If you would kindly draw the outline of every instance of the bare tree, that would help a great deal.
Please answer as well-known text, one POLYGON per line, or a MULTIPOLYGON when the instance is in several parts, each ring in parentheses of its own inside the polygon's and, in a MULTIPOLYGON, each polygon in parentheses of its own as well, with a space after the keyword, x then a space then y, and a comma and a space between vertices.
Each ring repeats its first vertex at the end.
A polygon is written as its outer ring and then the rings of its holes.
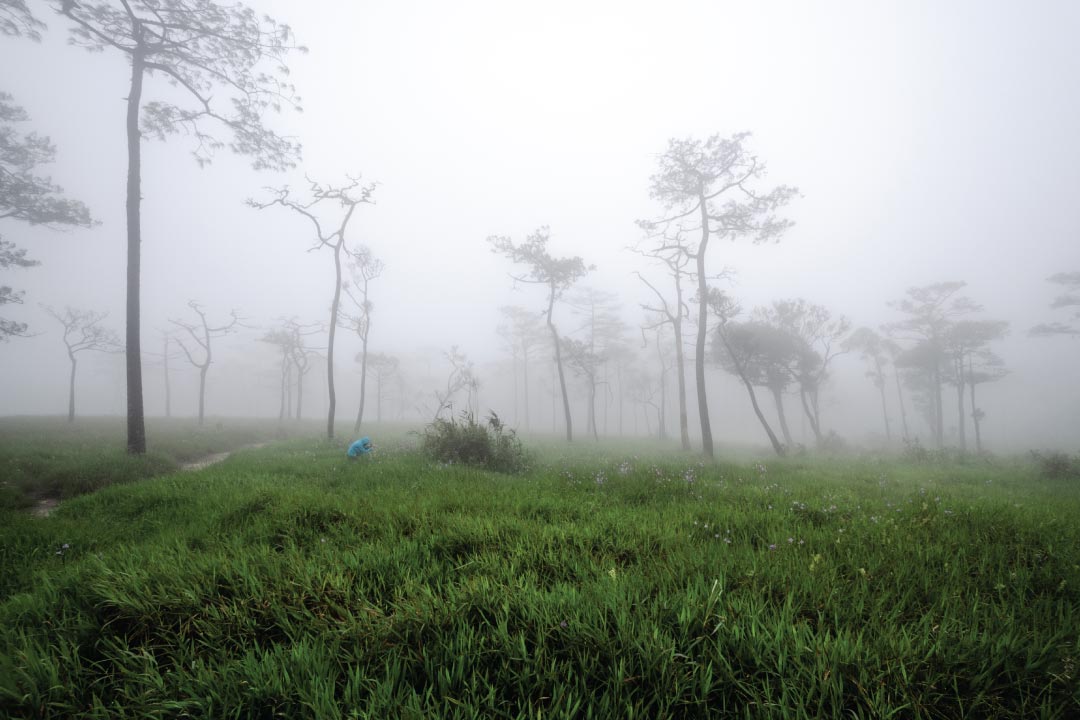
POLYGON ((354 331, 361 340, 362 348, 360 355, 361 369, 361 384, 359 405, 353 432, 358 433, 362 424, 366 395, 367 365, 368 347, 372 314, 374 305, 370 298, 369 286, 371 281, 379 277, 384 269, 384 264, 373 256, 368 248, 361 246, 352 256, 350 264, 351 285, 346 285, 344 289, 354 308, 354 312, 341 314, 347 326, 354 331))
POLYGON ((127 288, 126 329, 128 452, 142 455, 146 450, 143 398, 140 324, 141 230, 141 140, 144 133, 162 140, 179 132, 195 139, 194 158, 202 167, 211 161, 216 152, 224 148, 252 157, 255 169, 284 169, 294 167, 300 146, 264 127, 263 116, 286 105, 299 106, 294 87, 283 80, 289 71, 284 62, 289 51, 303 49, 294 44, 291 29, 238 3, 225 6, 211 0, 49 0, 53 6, 73 23, 70 41, 93 52, 108 50, 122 53, 131 63, 126 120, 128 160, 127 185, 127 288), (144 82, 156 78, 165 80, 168 88, 162 99, 144 102, 144 82), (214 125, 225 129, 231 139, 226 143, 211 132, 214 125))
MULTIPOLYGON (((0 220, 9 220, 56 229, 74 226, 90 227, 95 224, 86 207, 80 202, 63 197, 61 188, 37 173, 38 166, 54 162, 56 150, 47 137, 40 136, 35 133, 21 134, 15 124, 28 121, 28 116, 22 108, 14 104, 10 95, 0 91, 0 220)), ((26 250, 0 237, 0 269, 33 267, 41 263, 26 256, 26 250)), ((7 19, 0 13, 0 34, 17 36, 21 32, 29 33, 36 26, 31 23, 33 18, 16 4, 9 9, 11 15, 7 19)), ((27 324, 0 317, 0 343, 13 336, 25 336, 27 324)), ((22 303, 24 293, 6 285, 0 285, 0 306, 22 303)))
POLYGON ((281 374, 279 386, 280 395, 278 423, 284 422, 286 418, 291 417, 291 378, 293 367, 293 347, 294 337, 287 327, 279 326, 266 332, 259 340, 278 348, 281 353, 280 368, 281 374))
POLYGON ((556 301, 579 279, 595 267, 586 265, 581 257, 555 258, 548 252, 547 245, 550 239, 549 227, 544 226, 529 236, 524 243, 516 245, 508 237, 490 236, 488 240, 494 252, 504 255, 513 262, 530 266, 529 275, 511 275, 515 282, 538 284, 546 286, 548 290, 546 321, 552 340, 560 390, 563 404, 567 441, 571 442, 573 438, 570 408, 565 379, 559 334, 553 320, 553 314, 556 301))
POLYGON ((242 321, 235 310, 230 311, 230 321, 219 325, 210 325, 202 306, 192 299, 187 304, 199 318, 199 324, 174 319, 169 321, 188 333, 191 349, 178 337, 177 342, 190 363, 200 371, 198 410, 198 423, 201 427, 204 423, 205 393, 206 378, 209 367, 213 361, 212 346, 213 339, 232 333, 242 321), (202 356, 198 360, 193 352, 202 356))
POLYGON ((753 187, 765 174, 765 164, 743 146, 750 133, 743 132, 724 139, 716 134, 704 141, 670 139, 667 150, 658 158, 658 172, 651 177, 650 195, 664 207, 665 213, 660 219, 638 223, 648 232, 655 234, 660 227, 679 227, 685 222, 695 223, 701 234, 695 250, 683 250, 696 264, 699 303, 698 324, 695 351, 695 372, 703 451, 710 459, 714 454, 705 383, 705 363, 708 316, 708 295, 706 261, 708 244, 712 238, 733 240, 746 237, 756 243, 777 241, 793 223, 777 216, 776 212, 798 194, 797 188, 782 185, 764 192, 753 187))
POLYGON ((363 204, 373 204, 371 197, 375 188, 374 182, 362 186, 359 177, 349 176, 347 182, 340 186, 324 185, 309 179, 309 197, 301 200, 293 199, 289 188, 269 189, 274 198, 267 202, 247 201, 250 206, 261 210, 276 205, 289 209, 308 219, 314 228, 316 240, 308 252, 326 248, 332 251, 335 274, 328 329, 327 366, 328 409, 327 438, 333 440, 336 409, 336 395, 334 379, 334 353, 336 330, 340 322, 340 308, 343 283, 343 264, 355 254, 347 246, 346 231, 356 209, 363 204), (341 215, 336 225, 327 225, 316 215, 316 210, 337 205, 341 210, 341 215))
POLYGON ((647 251, 636 251, 645 256, 656 259, 665 265, 672 279, 675 292, 674 302, 669 303, 667 297, 639 272, 634 273, 655 295, 659 305, 641 304, 642 308, 657 315, 661 322, 671 325, 673 333, 673 342, 675 350, 675 364, 678 386, 680 441, 683 450, 691 450, 689 435, 686 396, 683 321, 689 319, 689 308, 684 299, 683 284, 692 274, 686 269, 692 257, 683 243, 681 234, 672 239, 665 240, 660 246, 647 251))
POLYGON ((471 393, 478 386, 473 363, 456 345, 443 355, 450 364, 450 369, 444 389, 435 389, 436 409, 431 422, 437 420, 442 413, 452 407, 454 397, 461 391, 465 390, 471 393))
POLYGON ((313 356, 317 357, 319 348, 308 345, 306 338, 321 333, 323 329, 321 323, 301 323, 295 318, 290 318, 285 324, 285 328, 291 334, 290 353, 291 365, 296 371, 296 399, 295 420, 302 420, 304 380, 311 368, 311 361, 313 356))
POLYGON ((77 354, 88 351, 109 352, 118 352, 121 347, 118 336, 113 330, 104 327, 100 324, 109 314, 105 312, 87 311, 66 307, 63 312, 59 312, 48 306, 42 308, 63 326, 63 340, 65 344, 70 364, 68 418, 69 424, 75 421, 75 391, 77 364, 77 354))
POLYGON ((1030 329, 1029 335, 1036 337, 1069 336, 1080 338, 1080 271, 1058 273, 1049 277, 1047 281, 1063 287, 1065 291, 1053 300, 1050 307, 1056 309, 1071 308, 1072 313, 1068 323, 1058 321, 1049 323, 1040 324, 1030 329))
POLYGON ((394 356, 382 353, 370 353, 367 359, 368 367, 372 371, 376 384, 376 422, 382 422, 382 410, 387 382, 397 379, 400 375, 400 359, 394 356))

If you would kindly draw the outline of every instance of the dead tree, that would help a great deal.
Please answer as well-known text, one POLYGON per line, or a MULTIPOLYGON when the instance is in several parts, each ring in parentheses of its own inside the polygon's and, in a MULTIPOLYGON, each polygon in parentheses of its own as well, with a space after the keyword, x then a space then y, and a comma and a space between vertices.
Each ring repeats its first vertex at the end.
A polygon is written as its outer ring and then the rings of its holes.
POLYGON ((101 322, 109 315, 105 312, 85 311, 66 307, 62 313, 43 305, 43 309, 63 326, 63 341, 65 345, 70 364, 69 387, 68 423, 74 422, 75 414, 75 395, 76 375, 79 353, 90 351, 105 352, 118 352, 121 347, 118 335, 113 330, 102 326, 101 322))
POLYGON ((210 325, 202 306, 192 299, 188 305, 199 318, 199 324, 195 324, 171 318, 170 322, 182 329, 188 334, 191 348, 179 337, 177 342, 191 364, 200 370, 198 409, 198 424, 202 426, 204 421, 206 376, 209 368, 213 361, 212 344, 213 339, 232 333, 242 321, 235 310, 230 310, 230 322, 214 326, 210 325), (197 359, 195 353, 201 354, 201 358, 197 359))
POLYGON ((247 201, 250 206, 260 210, 276 205, 289 209, 306 218, 314 228, 316 239, 309 252, 327 248, 331 250, 334 264, 334 283, 328 328, 327 361, 328 415, 327 422, 327 439, 333 439, 336 409, 336 395, 334 379, 334 353, 336 330, 340 321, 340 308, 343 283, 343 265, 352 254, 347 246, 346 231, 356 209, 363 204, 373 204, 371 198, 376 184, 361 185, 360 178, 350 176, 347 183, 339 186, 321 184, 309 179, 308 197, 302 200, 294 199, 289 188, 269 189, 274 198, 266 202, 247 201), (325 225, 316 213, 317 209, 336 206, 343 212, 336 224, 325 225))

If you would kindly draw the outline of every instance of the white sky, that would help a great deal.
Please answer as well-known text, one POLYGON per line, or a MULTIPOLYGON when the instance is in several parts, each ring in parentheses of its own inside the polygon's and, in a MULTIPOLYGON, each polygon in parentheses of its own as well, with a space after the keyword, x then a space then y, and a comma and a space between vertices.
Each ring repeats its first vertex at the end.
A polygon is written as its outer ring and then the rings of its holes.
MULTIPOLYGON (((786 213, 798 224, 777 246, 721 245, 712 249, 711 266, 730 265, 740 272, 735 291, 745 306, 801 295, 871 326, 892 318, 886 305, 910 286, 959 278, 992 317, 1013 321, 1013 338, 1001 348, 1015 372, 998 390, 989 430, 1002 443, 1010 433, 1029 433, 1016 443, 1035 442, 1030 419, 1048 417, 1039 430, 1058 443, 1080 435, 1080 393, 1075 372, 1062 384, 1080 353, 1077 343, 1046 341, 1026 350, 1026 328, 1052 318, 1048 274, 1080 268, 1080 191, 1078 2, 948 2, 350 2, 269 0, 250 4, 289 24, 311 52, 290 62, 306 111, 270 120, 305 144, 303 167, 290 175, 257 174, 240 158, 222 156, 205 171, 190 162, 184 138, 144 145, 144 331, 147 338, 195 297, 220 314, 235 306, 259 324, 284 314, 321 321, 330 298, 330 256, 311 252, 309 227, 283 210, 255 212, 241 203, 265 185, 303 184, 303 173, 331 182, 353 172, 379 182, 376 205, 359 210, 350 237, 369 245, 388 268, 374 286, 373 348, 394 351, 457 344, 479 361, 496 359, 497 307, 512 302, 540 306, 533 291, 510 292, 509 263, 491 254, 483 240, 492 233, 522 239, 539 225, 550 224, 555 252, 581 255, 599 269, 586 283, 619 293, 631 323, 643 294, 631 272, 644 266, 622 248, 640 239, 634 221, 657 213, 648 196, 648 179, 668 138, 753 131, 752 147, 770 166, 769 183, 797 184, 803 194, 786 213)), ((123 122, 128 73, 121 58, 64 46, 65 23, 42 12, 52 27, 44 43, 0 39, 0 86, 31 114, 33 128, 52 137, 59 150, 53 178, 91 207, 101 227, 60 234, 7 225, 0 230, 44 263, 3 280, 27 291, 28 305, 8 312, 49 334, 0 346, 0 413, 62 411, 65 369, 59 340, 35 302, 109 309, 118 323, 123 314, 125 152, 123 122)), ((99 394, 87 388, 88 411, 119 409, 123 401, 102 370, 99 394)), ((836 397, 857 406, 871 390, 852 361, 853 380, 836 388, 836 397)), ((272 391, 261 411, 277 409, 272 391)))

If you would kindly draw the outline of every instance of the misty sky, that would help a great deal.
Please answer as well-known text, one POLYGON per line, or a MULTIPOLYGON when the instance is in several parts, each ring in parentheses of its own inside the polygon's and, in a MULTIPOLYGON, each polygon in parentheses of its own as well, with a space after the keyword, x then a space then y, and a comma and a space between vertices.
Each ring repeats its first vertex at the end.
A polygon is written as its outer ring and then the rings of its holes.
MULTIPOLYGON (((598 267, 582 284, 618 293, 627 322, 637 326, 647 293, 631 272, 649 267, 624 248, 642 239, 634 221, 657 215, 647 182, 669 138, 753 131, 752 148, 769 165, 768 183, 798 185, 802 194, 785 212, 796 224, 777 246, 717 244, 709 263, 738 271, 731 290, 746 307, 799 295, 871 327, 898 317, 886 306, 909 286, 964 279, 967 295, 985 305, 985 316, 1011 321, 1011 337, 996 347, 1014 372, 984 394, 987 439, 1001 448, 1080 444, 1080 343, 1067 339, 1030 341, 1029 326, 1062 317, 1047 307, 1056 290, 1044 281, 1054 272, 1080 270, 1080 142, 1079 4, 1072 2, 404 2, 273 1, 247 3, 290 25, 310 52, 289 62, 305 111, 273 117, 269 124, 304 143, 303 166, 290 174, 255 173, 245 159, 222 154, 206 170, 196 167, 185 139, 144 143, 143 346, 150 350, 169 317, 184 318, 188 298, 200 300, 216 318, 235 306, 256 326, 286 315, 324 323, 333 283, 331 255, 312 251, 310 227, 282 209, 255 212, 242 201, 266 196, 262 186, 303 185, 305 176, 336 183, 348 172, 379 182, 374 205, 359 209, 350 241, 367 244, 387 268, 373 286, 372 349, 400 353, 458 345, 492 373, 499 358, 497 306, 514 303, 542 309, 536 289, 512 290, 509 262, 491 253, 484 238, 495 233, 521 240, 540 225, 550 225, 554 252, 580 255, 598 267)), ((59 413, 66 409, 66 360, 56 330, 37 303, 108 310, 118 331, 124 313, 125 59, 66 46, 66 22, 42 12, 51 29, 43 42, 0 38, 0 84, 32 117, 26 128, 51 136, 59 153, 48 173, 102 221, 95 229, 58 233, 5 223, 0 231, 43 265, 7 274, 2 282, 26 291, 26 305, 4 310, 41 334, 0 344, 0 414, 59 413)), ((257 404, 235 384, 218 386, 221 399, 210 413, 276 413, 274 359, 252 330, 222 341, 223 357, 270 389, 257 404)), ((827 425, 855 436, 877 417, 876 399, 857 359, 847 357, 825 394, 827 425)), ((123 405, 122 369, 107 357, 88 364, 81 410, 117 413, 123 405)), ((718 434, 762 442, 740 389, 715 370, 718 434)), ((355 342, 338 356, 350 374, 355 342)), ((148 414, 161 412, 148 379, 148 414)))

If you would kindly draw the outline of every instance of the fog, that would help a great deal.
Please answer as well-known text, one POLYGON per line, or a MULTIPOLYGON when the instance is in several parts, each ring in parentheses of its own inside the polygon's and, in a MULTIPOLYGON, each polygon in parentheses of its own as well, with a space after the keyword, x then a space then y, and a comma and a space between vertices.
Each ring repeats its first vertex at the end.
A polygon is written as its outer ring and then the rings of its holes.
MULTIPOLYGON (((310 222, 283 208, 252 209, 246 199, 269 200, 268 187, 306 188, 305 176, 329 184, 357 175, 378 186, 349 224, 348 243, 367 246, 386 268, 371 284, 370 351, 402 358, 402 386, 387 389, 383 420, 429 421, 451 368, 444 354, 456 346, 476 365, 481 413, 491 409, 524 431, 523 397, 515 397, 512 359, 498 333, 501 306, 519 305, 540 315, 547 305, 543 288, 513 282, 525 270, 490 250, 489 235, 520 241, 547 225, 554 256, 579 256, 596 267, 565 296, 587 287, 614 294, 631 345, 641 348, 642 303, 656 303, 635 270, 666 291, 671 283, 660 267, 627 249, 647 241, 635 221, 663 216, 649 184, 669 140, 753 132, 747 146, 769 166, 763 186, 796 185, 800 193, 779 214, 795 223, 776 244, 713 241, 708 266, 732 272, 721 285, 745 310, 798 296, 871 329, 903 319, 894 306, 910 287, 965 281, 961 294, 983 306, 972 318, 1009 321, 1009 334, 990 345, 1010 370, 1004 379, 978 386, 985 446, 1002 453, 1049 447, 1080 450, 1080 341, 1075 337, 1029 337, 1033 325, 1070 321, 1070 309, 1050 307, 1064 289, 1046 281, 1056 273, 1080 271, 1080 144, 1078 5, 1072 2, 752 2, 290 2, 250 1, 248 5, 290 26, 308 51, 287 61, 304 110, 267 116, 268 126, 303 143, 303 159, 292 172, 255 172, 247 158, 221 150, 205 169, 193 162, 191 138, 143 139, 142 321, 147 415, 164 414, 164 375, 155 358, 171 319, 195 321, 187 302, 196 299, 215 323, 237 310, 245 326, 217 340, 207 380, 206 413, 213 417, 278 416, 281 354, 259 339, 282 317, 326 325, 334 286, 332 254, 316 249, 310 222)), ((3 317, 27 323, 31 335, 0 342, 0 415, 64 414, 69 367, 58 324, 40 305, 98 310, 122 337, 124 312, 126 143, 123 126, 131 65, 117 52, 90 53, 66 43, 68 23, 45 3, 30 3, 49 27, 40 43, 0 35, 0 86, 30 117, 18 130, 50 136, 57 161, 38 170, 88 206, 99 226, 59 231, 0 218, 0 233, 42 264, 2 270, 0 283, 26 292, 22 304, 3 305, 3 317)), ((882 438, 880 399, 857 352, 838 356, 821 391, 822 424, 854 446, 877 446, 882 438)), ((712 361, 706 377, 716 441, 768 447, 741 383, 712 361)), ((79 415, 123 414, 125 402, 123 355, 87 353, 80 360, 76 407, 79 415)), ((597 417, 602 435, 655 433, 657 420, 629 397, 609 378, 597 417)), ((340 432, 347 435, 360 398, 359 338, 340 329, 336 354, 340 432)), ((530 430, 561 433, 561 410, 553 415, 550 355, 532 358, 530 430)), ((196 414, 198 373, 182 356, 171 359, 173 415, 196 414)), ((325 368, 318 360, 305 381, 305 417, 326 413, 325 368)), ((576 435, 585 440, 586 394, 580 378, 568 373, 576 435)), ((795 442, 813 444, 795 393, 785 400, 795 442)), ((562 334, 581 338, 581 320, 564 300, 554 316, 562 334)), ((667 431, 678 440, 674 376, 667 377, 667 431)), ((955 443, 956 399, 946 390, 945 443, 955 443)), ((911 434, 930 444, 926 420, 909 404, 911 434)), ((687 398, 692 441, 699 443, 692 383, 687 398)), ((172 92, 160 77, 147 80, 148 97, 172 92)), ((640 350, 642 367, 659 372, 652 346, 640 350)), ((375 397, 369 394, 364 417, 375 420, 375 397)))

